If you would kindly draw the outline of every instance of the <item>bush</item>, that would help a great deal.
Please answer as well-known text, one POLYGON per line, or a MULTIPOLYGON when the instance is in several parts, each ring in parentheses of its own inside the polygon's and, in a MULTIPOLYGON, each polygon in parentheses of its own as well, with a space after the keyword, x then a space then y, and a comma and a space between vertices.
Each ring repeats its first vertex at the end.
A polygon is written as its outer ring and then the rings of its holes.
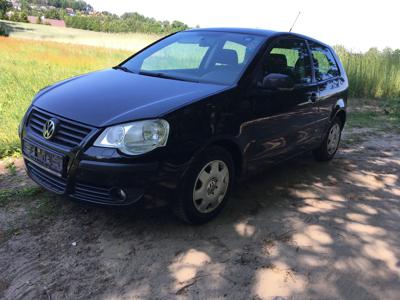
POLYGON ((8 36, 8 33, 5 28, 4 29, 1 23, 0 24, 0 36, 8 36))
POLYGON ((44 18, 51 19, 60 19, 58 20, 62 19, 61 14, 59 9, 52 9, 45 11, 44 15, 46 17, 44 18))
POLYGON ((28 22, 28 18, 27 13, 23 11, 24 12, 18 12, 14 11, 12 15, 9 17, 10 21, 18 22, 22 22, 26 23, 28 22))
POLYGON ((4 23, 0 23, 0 36, 8 36, 8 32, 3 24, 4 23))

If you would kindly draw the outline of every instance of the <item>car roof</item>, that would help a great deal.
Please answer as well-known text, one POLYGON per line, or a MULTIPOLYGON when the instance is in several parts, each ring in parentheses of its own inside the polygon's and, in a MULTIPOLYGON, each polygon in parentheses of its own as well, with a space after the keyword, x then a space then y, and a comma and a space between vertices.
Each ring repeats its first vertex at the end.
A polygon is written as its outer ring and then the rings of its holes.
POLYGON ((191 29, 187 31, 207 31, 222 32, 239 33, 246 34, 259 35, 266 36, 268 37, 277 33, 276 31, 262 29, 244 28, 235 28, 222 27, 218 28, 205 28, 191 29))
POLYGON ((262 36, 269 38, 273 37, 284 36, 291 36, 309 40, 331 48, 330 46, 322 42, 310 37, 301 34, 290 32, 283 32, 264 29, 246 28, 224 27, 219 27, 221 28, 215 27, 217 28, 200 28, 190 29, 186 31, 203 31, 222 32, 235 33, 248 34, 262 36))

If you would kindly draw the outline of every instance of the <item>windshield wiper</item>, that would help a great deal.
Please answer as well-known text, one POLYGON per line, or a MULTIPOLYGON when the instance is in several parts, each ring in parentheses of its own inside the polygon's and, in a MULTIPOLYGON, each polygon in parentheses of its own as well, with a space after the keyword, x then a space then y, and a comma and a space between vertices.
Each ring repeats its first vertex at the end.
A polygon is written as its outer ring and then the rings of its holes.
POLYGON ((198 81, 190 79, 182 78, 177 77, 173 76, 163 73, 158 72, 154 72, 140 71, 138 74, 146 76, 156 77, 161 78, 168 79, 177 80, 181 81, 194 82, 198 83, 198 81))
POLYGON ((126 67, 124 66, 116 65, 118 66, 114 66, 113 69, 117 70, 121 70, 125 72, 133 73, 135 73, 126 67))

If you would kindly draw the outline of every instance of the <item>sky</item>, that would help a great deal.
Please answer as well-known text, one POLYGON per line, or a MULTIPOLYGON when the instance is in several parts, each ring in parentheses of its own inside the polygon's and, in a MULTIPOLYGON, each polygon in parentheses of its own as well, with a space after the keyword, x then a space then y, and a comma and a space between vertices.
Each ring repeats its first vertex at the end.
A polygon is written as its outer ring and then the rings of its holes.
POLYGON ((400 0, 335 0, 331 1, 315 0, 305 0, 301 1, 291 0, 247 0, 243 1, 231 0, 187 0, 183 1, 175 0, 86 0, 96 10, 101 11, 106 10, 120 15, 126 12, 131 12, 135 11, 146 16, 155 18, 159 20, 179 20, 193 27, 197 25, 201 27, 241 27, 270 29, 280 31, 288 31, 300 10, 301 13, 293 30, 292 31, 310 36, 331 45, 342 45, 352 51, 365 51, 372 47, 377 47, 381 49, 388 47, 400 49, 400 0))

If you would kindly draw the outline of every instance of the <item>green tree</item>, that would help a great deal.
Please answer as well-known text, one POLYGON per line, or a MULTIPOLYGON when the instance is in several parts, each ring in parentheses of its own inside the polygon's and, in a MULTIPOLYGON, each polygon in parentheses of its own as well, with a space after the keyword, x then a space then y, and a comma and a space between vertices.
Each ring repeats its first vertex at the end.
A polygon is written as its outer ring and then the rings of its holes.
MULTIPOLYGON (((135 12, 125 13, 120 17, 117 15, 107 12, 103 12, 99 15, 87 15, 78 13, 77 15, 72 17, 68 16, 64 17, 67 27, 71 27, 96 31, 113 32, 132 32, 155 33, 159 34, 168 33, 184 30, 189 28, 187 25, 179 21, 175 21, 171 23, 168 21, 159 21, 153 18, 149 18, 135 12)), ((63 2, 68 0, 59 0, 63 2)))
POLYGON ((45 18, 54 19, 61 19, 60 10, 58 9, 49 9, 51 10, 47 10, 44 15, 45 15, 45 18))
POLYGON ((19 22, 23 22, 28 23, 28 16, 26 12, 24 11, 23 11, 19 13, 19 22))
POLYGON ((7 10, 11 8, 12 7, 11 3, 6 0, 0 0, 0 19, 3 19, 6 15, 7 10))

